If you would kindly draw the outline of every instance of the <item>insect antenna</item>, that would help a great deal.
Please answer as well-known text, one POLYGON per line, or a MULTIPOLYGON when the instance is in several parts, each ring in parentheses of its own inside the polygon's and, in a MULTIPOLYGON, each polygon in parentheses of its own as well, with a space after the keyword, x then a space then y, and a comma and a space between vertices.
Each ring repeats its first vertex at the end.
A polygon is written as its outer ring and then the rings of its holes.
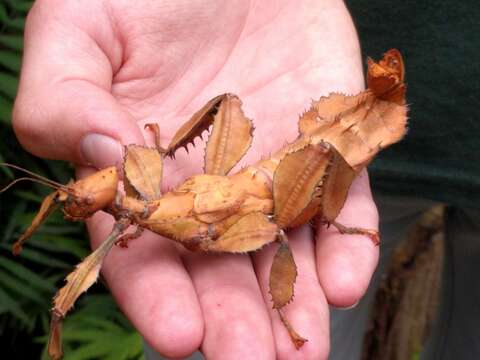
POLYGON ((2 188, 0 188, 0 193, 3 193, 17 183, 23 181, 30 181, 42 184, 43 185, 56 189, 58 188, 56 187, 51 184, 38 179, 27 177, 22 177, 12 181, 8 184, 2 188))
POLYGON ((15 180, 10 183, 0 190, 0 193, 8 189, 15 184, 20 181, 31 180, 29 181, 40 183, 47 186, 51 187, 55 189, 60 189, 68 193, 72 193, 72 190, 68 187, 64 185, 44 177, 34 173, 28 170, 16 165, 8 163, 0 163, 0 166, 11 168, 21 171, 31 176, 32 177, 23 177, 15 180))

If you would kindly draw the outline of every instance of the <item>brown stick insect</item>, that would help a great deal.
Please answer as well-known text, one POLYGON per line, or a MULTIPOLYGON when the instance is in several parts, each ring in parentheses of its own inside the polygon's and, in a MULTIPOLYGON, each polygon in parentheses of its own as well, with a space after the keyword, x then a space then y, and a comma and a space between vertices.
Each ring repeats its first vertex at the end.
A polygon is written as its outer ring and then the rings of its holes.
POLYGON ((367 90, 352 96, 334 93, 313 102, 310 108, 300 116, 298 138, 269 157, 232 174, 231 170, 248 150, 252 140, 253 124, 243 113, 240 99, 232 94, 223 94, 212 99, 198 111, 179 129, 166 149, 160 146, 158 125, 147 124, 157 140, 155 148, 132 145, 126 146, 123 166, 124 178, 124 193, 118 191, 119 176, 115 167, 103 169, 84 179, 64 185, 33 175, 35 179, 57 189, 44 199, 40 209, 30 226, 14 245, 13 252, 19 254, 25 241, 57 206, 62 206, 66 219, 83 220, 100 210, 110 213, 116 221, 109 236, 95 251, 83 260, 67 278, 65 286, 59 290, 54 299, 49 342, 49 354, 54 359, 62 358, 61 335, 61 323, 77 298, 97 280, 104 258, 115 243, 123 246, 146 229, 176 241, 192 251, 242 253, 254 251, 274 241, 279 244, 271 268, 269 284, 273 307, 277 311, 295 346, 299 349, 307 340, 297 333, 281 309, 293 299, 297 269, 285 230, 307 223, 315 217, 345 233, 366 235, 378 245, 379 237, 375 230, 347 227, 335 221, 343 206, 351 183, 357 175, 381 149, 400 140, 406 131, 407 109, 405 102, 404 67, 399 50, 388 50, 378 63, 368 58, 367 90), (176 188, 161 194, 163 160, 165 156, 173 156, 178 148, 185 147, 213 124, 205 153, 204 174, 193 176, 176 188), (129 225, 136 227, 136 231, 124 234, 129 225))

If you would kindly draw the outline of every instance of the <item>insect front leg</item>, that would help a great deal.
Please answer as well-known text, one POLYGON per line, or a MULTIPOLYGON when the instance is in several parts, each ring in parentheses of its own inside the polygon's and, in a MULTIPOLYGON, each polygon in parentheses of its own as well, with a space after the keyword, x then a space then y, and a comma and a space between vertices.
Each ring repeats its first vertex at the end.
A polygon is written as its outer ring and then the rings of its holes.
POLYGON ((53 360, 61 359, 63 355, 61 335, 62 335, 62 323, 67 313, 73 306, 78 297, 95 283, 99 275, 102 265, 104 259, 114 244, 130 224, 131 220, 127 218, 122 218, 116 222, 110 234, 104 242, 91 254, 84 259, 81 263, 77 265, 74 271, 67 276, 65 285, 57 293, 54 298, 50 328, 50 334, 48 344, 48 352, 53 360))
POLYGON ((116 246, 119 246, 123 248, 128 248, 128 242, 139 237, 143 234, 144 228, 137 226, 134 232, 132 233, 125 234, 119 237, 117 241, 115 243, 116 246))

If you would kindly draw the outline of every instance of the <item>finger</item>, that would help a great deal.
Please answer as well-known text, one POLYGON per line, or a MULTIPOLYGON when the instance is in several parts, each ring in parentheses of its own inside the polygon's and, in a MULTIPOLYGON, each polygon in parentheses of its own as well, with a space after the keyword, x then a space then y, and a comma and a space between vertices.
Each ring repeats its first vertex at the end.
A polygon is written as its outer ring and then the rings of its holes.
MULTIPOLYGON (((322 287, 330 304, 339 307, 349 307, 358 302, 368 288, 369 283, 378 261, 379 253, 379 247, 374 244, 371 239, 363 235, 354 235, 340 234, 334 226, 327 228, 319 227, 316 244, 317 266, 318 276, 322 287)), ((352 184, 346 203, 336 221, 344 225, 376 230, 378 229, 378 214, 370 190, 367 172, 363 171, 352 184)))
MULTIPOLYGON (((127 249, 114 247, 106 258, 102 272, 112 293, 120 307, 135 327, 152 347, 161 354, 168 357, 178 358, 188 356, 200 346, 203 335, 203 320, 201 310, 193 284, 181 261, 175 248, 171 242, 149 232, 145 232, 143 236, 130 242, 127 249)), ((91 235, 93 248, 97 247, 110 231, 112 226, 111 217, 103 213, 96 213, 88 223, 88 227, 91 235)))
POLYGON ((196 289, 202 309, 205 323, 205 335, 202 347, 202 351, 208 359, 275 359, 274 346, 269 317, 264 305, 262 297, 250 259, 247 255, 211 255, 187 253, 184 258, 186 266, 190 273, 196 289))
POLYGON ((117 162, 121 157, 121 143, 143 142, 143 138, 137 124, 129 113, 122 108, 111 94, 112 75, 121 52, 113 31, 109 26, 110 22, 101 9, 90 9, 91 13, 79 25, 73 15, 83 10, 74 11, 75 2, 63 2, 52 6, 52 2, 40 1, 33 8, 28 17, 25 32, 25 43, 21 77, 13 114, 13 125, 18 138, 25 148, 36 155, 49 158, 68 160, 81 164, 92 164, 99 168, 117 162))
POLYGON ((316 270, 312 232, 308 226, 304 226, 288 233, 289 242, 297 267, 297 278, 295 284, 293 301, 285 307, 285 315, 299 335, 309 340, 298 350, 295 348, 277 312, 272 307, 271 296, 269 292, 269 278, 271 265, 277 248, 275 244, 267 247, 254 255, 255 268, 260 282, 265 304, 270 310, 277 354, 277 359, 327 359, 329 350, 329 314, 327 302, 319 284, 316 270))

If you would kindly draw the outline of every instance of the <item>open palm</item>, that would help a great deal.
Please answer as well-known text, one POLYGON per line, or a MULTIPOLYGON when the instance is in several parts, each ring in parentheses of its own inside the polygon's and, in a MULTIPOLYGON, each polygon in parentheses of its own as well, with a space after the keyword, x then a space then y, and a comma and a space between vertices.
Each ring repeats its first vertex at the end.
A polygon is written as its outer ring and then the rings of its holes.
MULTIPOLYGON (((153 144, 152 135, 143 130, 143 124, 156 121, 160 125, 162 142, 166 145, 178 127, 209 99, 223 92, 236 93, 243 101, 245 114, 254 120, 255 132, 252 147, 240 165, 254 162, 296 137, 298 114, 309 106, 310 100, 333 91, 356 93, 362 89, 363 81, 356 33, 342 1, 174 1, 93 1, 57 1, 43 0, 36 3, 28 18, 25 37, 25 53, 20 88, 14 112, 14 126, 20 140, 27 149, 40 156, 69 160, 78 164, 80 173, 87 171, 85 166, 101 167, 121 161, 121 144, 138 143, 153 144)), ((106 259, 103 274, 120 306, 149 344, 162 354, 171 357, 183 357, 200 347, 209 359, 327 358, 329 344, 328 303, 343 307, 353 305, 365 291, 377 261, 378 251, 367 237, 339 234, 332 229, 321 229, 316 235, 306 226, 289 233, 299 273, 295 289, 295 302, 285 308, 287 315, 300 334, 310 340, 300 351, 295 350, 276 313, 272 311, 268 291, 268 274, 276 245, 270 246, 252 255, 217 255, 195 254, 179 248, 171 241, 149 233, 132 242, 127 250, 115 248, 106 259)), ((377 227, 377 214, 370 195, 366 174, 362 174, 353 185, 339 220, 345 224, 373 228, 377 227)), ((164 186, 173 187, 187 177, 202 171, 204 144, 178 153, 175 160, 166 160, 164 186)), ((96 214, 88 223, 93 246, 97 246, 111 229, 112 221, 106 214, 96 214)))

